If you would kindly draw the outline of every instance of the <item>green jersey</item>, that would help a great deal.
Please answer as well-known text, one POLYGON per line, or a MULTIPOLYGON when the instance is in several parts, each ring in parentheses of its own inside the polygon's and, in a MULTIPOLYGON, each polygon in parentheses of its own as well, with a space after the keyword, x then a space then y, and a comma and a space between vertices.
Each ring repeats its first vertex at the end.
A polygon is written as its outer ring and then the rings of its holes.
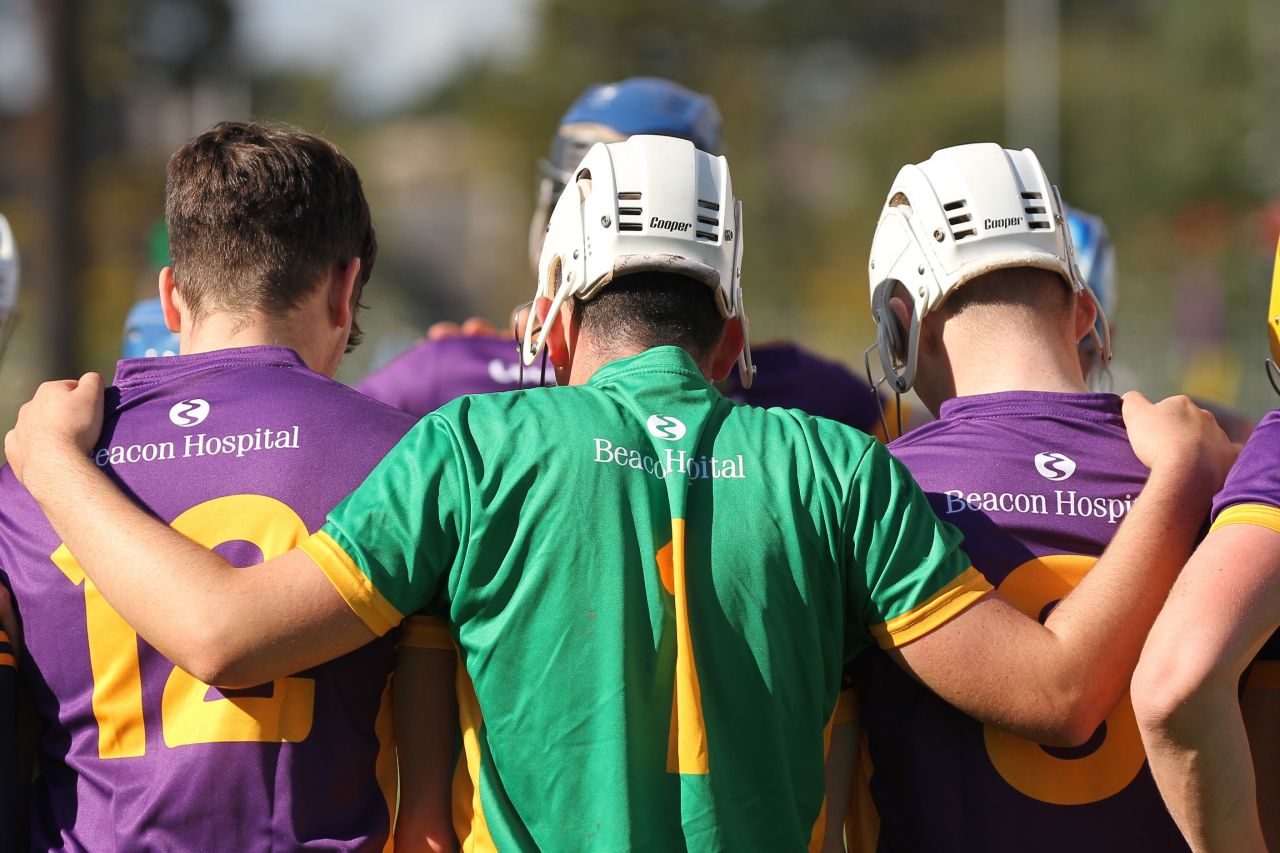
POLYGON ((424 611, 447 620, 472 685, 460 692, 469 792, 454 798, 461 836, 474 850, 798 850, 814 839, 823 808, 826 741, 845 663, 874 642, 898 646, 942 624, 991 589, 959 550, 959 534, 937 520, 912 479, 873 439, 847 426, 795 412, 735 404, 714 390, 682 349, 662 347, 603 366, 586 385, 460 398, 422 420, 303 546, 369 627, 382 634, 408 614, 424 611))

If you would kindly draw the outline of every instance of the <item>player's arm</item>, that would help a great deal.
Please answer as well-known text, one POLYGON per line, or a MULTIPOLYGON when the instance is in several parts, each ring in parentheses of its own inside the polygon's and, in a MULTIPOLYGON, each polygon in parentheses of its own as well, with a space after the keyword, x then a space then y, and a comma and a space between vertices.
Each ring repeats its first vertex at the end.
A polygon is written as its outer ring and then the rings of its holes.
POLYGON ((455 649, 444 625, 425 617, 413 616, 407 620, 397 655, 393 686, 393 705, 399 765, 399 806, 395 831, 396 850, 441 852, 457 850, 457 839, 452 825, 451 786, 457 754, 458 711, 455 688, 457 660, 455 649))
POLYGON ((823 853, 845 853, 845 825, 850 822, 850 800, 854 782, 861 735, 861 725, 858 713, 856 694, 850 689, 841 693, 830 735, 825 772, 826 795, 825 810, 825 829, 822 849, 823 853))
POLYGON ((1195 850, 1265 851, 1259 820, 1253 768, 1238 698, 1238 684, 1242 672, 1280 622, 1280 532, 1248 523, 1215 527, 1196 552, 1179 579, 1151 633, 1133 682, 1132 698, 1152 770, 1173 817, 1195 850))
POLYGON ((998 593, 990 593, 930 631, 887 650, 898 663, 954 706, 978 719, 1042 743, 1074 745, 1087 739, 1126 691, 1144 641, 1167 592, 1192 549, 1213 495, 1222 483, 1236 451, 1209 415, 1184 398, 1172 398, 1155 406, 1133 392, 1125 398, 1124 415, 1136 453, 1151 469, 1149 480, 1102 557, 1084 579, 1052 612, 1043 625, 1021 613, 998 593))
POLYGON ((374 635, 308 554, 296 548, 258 568, 236 569, 216 554, 192 542, 141 510, 94 465, 88 455, 102 427, 103 384, 97 374, 88 374, 79 381, 43 383, 33 400, 23 406, 16 427, 6 436, 5 451, 14 472, 33 495, 55 530, 114 609, 160 652, 203 682, 225 686, 251 686, 316 665, 366 644, 374 635))

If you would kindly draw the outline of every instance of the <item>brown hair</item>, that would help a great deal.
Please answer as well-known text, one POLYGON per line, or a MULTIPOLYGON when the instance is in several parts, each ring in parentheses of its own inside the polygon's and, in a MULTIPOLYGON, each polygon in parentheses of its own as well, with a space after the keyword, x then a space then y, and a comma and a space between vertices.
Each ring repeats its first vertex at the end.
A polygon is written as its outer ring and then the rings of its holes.
POLYGON ((1064 311, 1072 305, 1072 290, 1059 273, 1049 270, 1026 267, 1000 268, 978 276, 962 285, 945 299, 937 311, 948 318, 960 315, 970 309, 979 307, 1024 308, 1042 314, 1056 310, 1064 311))
MULTIPOLYGON (((255 311, 277 314, 287 312, 315 292, 332 268, 358 258, 362 262, 354 293, 355 309, 373 268, 378 246, 368 206, 356 168, 333 144, 313 134, 255 123, 222 122, 185 144, 169 159, 166 188, 166 215, 175 280, 185 302, 197 321, 214 309, 244 316, 255 311)), ((348 351, 359 343, 361 334, 353 319, 348 351)))

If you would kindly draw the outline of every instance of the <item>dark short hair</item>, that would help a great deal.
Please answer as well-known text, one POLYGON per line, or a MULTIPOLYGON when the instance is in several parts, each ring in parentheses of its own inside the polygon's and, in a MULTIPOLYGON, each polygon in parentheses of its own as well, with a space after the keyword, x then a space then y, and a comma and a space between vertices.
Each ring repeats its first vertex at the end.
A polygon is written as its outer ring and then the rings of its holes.
POLYGON ((980 275, 962 285, 945 299, 938 310, 946 317, 955 317, 971 307, 982 306, 1026 306, 1041 312, 1070 307, 1072 290, 1060 274, 1051 270, 1027 267, 1000 268, 980 275))
POLYGON ((677 274, 660 272, 639 272, 620 277, 606 286, 593 300, 575 303, 574 312, 582 330, 601 346, 643 349, 664 345, 681 346, 698 360, 708 357, 722 336, 725 322, 718 309, 712 289, 705 284, 677 274))
MULTIPOLYGON (((168 161, 165 209, 176 285, 196 320, 215 310, 244 315, 259 310, 273 315, 287 312, 315 292, 329 271, 358 257, 362 263, 355 289, 355 309, 374 266, 378 246, 368 206, 357 170, 335 145, 322 138, 302 131, 254 123, 222 122, 183 145, 168 161)), ((347 351, 359 343, 361 333, 354 320, 347 351)))

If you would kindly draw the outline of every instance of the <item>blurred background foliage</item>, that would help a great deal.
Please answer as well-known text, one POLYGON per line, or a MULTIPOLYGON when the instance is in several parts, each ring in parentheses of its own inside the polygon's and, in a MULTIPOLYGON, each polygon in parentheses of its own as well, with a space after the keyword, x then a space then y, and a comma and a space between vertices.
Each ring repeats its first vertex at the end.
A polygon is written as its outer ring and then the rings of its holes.
POLYGON ((152 236, 162 210, 164 160, 185 139, 220 119, 266 118, 324 134, 346 149, 363 174, 383 245, 368 298, 367 341, 340 376, 350 382, 412 341, 433 321, 480 314, 499 320, 533 291, 526 240, 537 169, 560 115, 587 84, 641 74, 665 76, 715 96, 721 108, 737 194, 747 207, 745 285, 754 339, 791 338, 861 369, 862 351, 874 338, 867 308, 866 254, 884 194, 898 168, 947 145, 984 140, 1039 148, 1068 202, 1105 217, 1117 246, 1120 284, 1114 386, 1161 394, 1185 390, 1259 414, 1273 405, 1263 374, 1265 303, 1280 214, 1280 4, 1265 0, 1035 0, 1053 13, 1057 39, 1013 69, 1009 11, 1003 2, 942 3, 920 0, 661 0, 632 4, 558 0, 473 0, 468 5, 379 0, 294 3, 284 0, 0 0, 0 209, 10 217, 24 252, 23 320, 0 371, 0 424, 6 425, 40 379, 94 369, 110 373, 128 305, 152 292, 162 256, 152 236), (1054 94, 1042 124, 1014 126, 1009 101, 1019 90, 1054 94), (380 75, 361 72, 370 53, 385 58, 380 75))

